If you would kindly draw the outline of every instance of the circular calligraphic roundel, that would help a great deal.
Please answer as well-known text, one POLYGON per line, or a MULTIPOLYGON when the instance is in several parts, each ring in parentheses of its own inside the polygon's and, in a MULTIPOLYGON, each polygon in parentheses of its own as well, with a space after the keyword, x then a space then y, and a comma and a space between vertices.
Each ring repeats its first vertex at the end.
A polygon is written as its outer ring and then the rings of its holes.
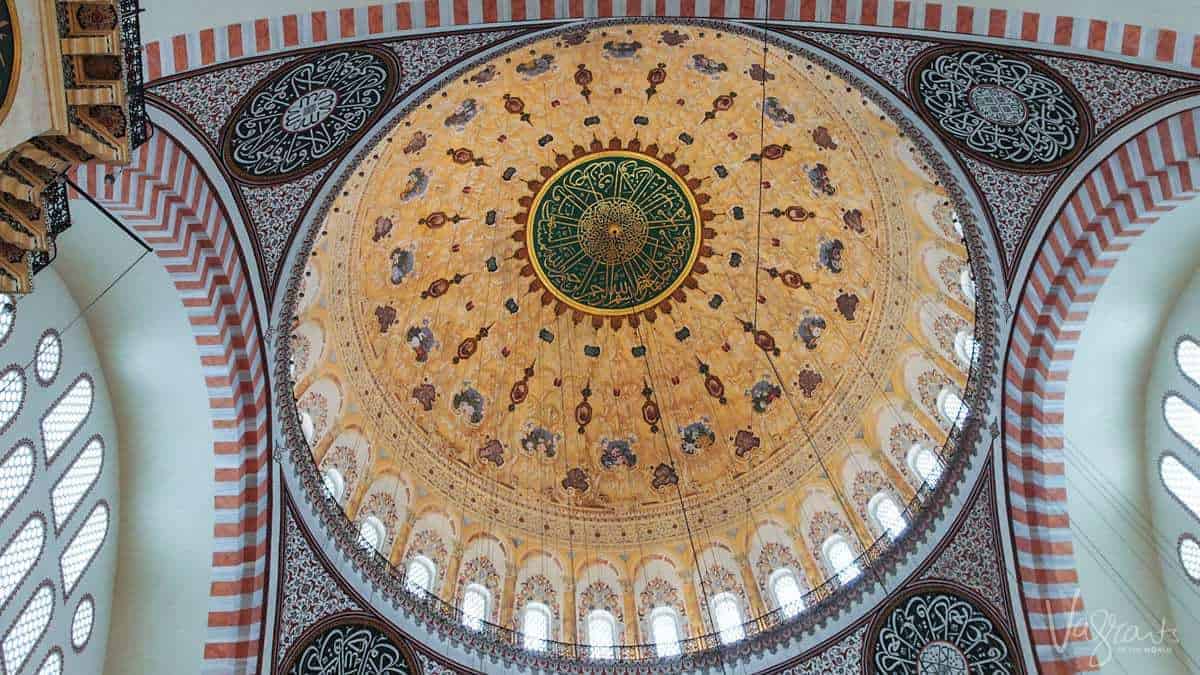
POLYGON ((1043 64, 1009 53, 956 48, 929 51, 915 62, 910 72, 909 88, 918 111, 936 128, 948 136, 960 149, 980 159, 1015 170, 1048 170, 1060 167, 1074 159, 1086 144, 1089 125, 1085 109, 1072 86, 1043 64))
POLYGON ((684 282, 698 254, 702 236, 699 210, 691 190, 669 165, 654 157, 631 151, 602 151, 572 160, 543 184, 534 199, 526 229, 526 242, 536 274, 548 290, 569 307, 591 314, 608 315, 632 314, 654 306, 670 295, 684 282))
POLYGON ((291 675, 325 675, 331 673, 369 673, 373 675, 407 675, 418 672, 406 647, 377 621, 366 616, 354 615, 335 617, 314 626, 301 637, 290 653, 283 671, 291 675))
POLYGON ((1017 675, 1024 672, 1020 665, 1020 656, 994 616, 984 608, 982 602, 960 589, 926 585, 908 591, 889 603, 888 607, 877 617, 872 627, 872 635, 867 644, 867 662, 870 671, 900 675, 968 675, 974 673, 985 673, 989 675, 1017 675))
POLYGON ((12 105, 17 89, 21 66, 21 36, 15 12, 13 11, 12 0, 0 0, 0 123, 5 119, 12 105))
POLYGON ((225 161, 237 178, 246 182, 260 184, 286 181, 309 172, 336 158, 351 146, 382 115, 393 96, 400 68, 394 56, 383 50, 367 47, 359 47, 323 53, 289 64, 252 90, 233 113, 223 135, 222 146, 225 161))

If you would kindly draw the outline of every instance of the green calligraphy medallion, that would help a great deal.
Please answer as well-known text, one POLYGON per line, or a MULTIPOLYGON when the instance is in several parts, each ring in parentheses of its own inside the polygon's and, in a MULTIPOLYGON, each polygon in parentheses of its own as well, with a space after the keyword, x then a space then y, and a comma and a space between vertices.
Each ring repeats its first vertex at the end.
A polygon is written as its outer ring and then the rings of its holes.
POLYGON ((542 186, 532 203, 525 235, 534 269, 544 285, 555 297, 574 309, 596 315, 625 315, 651 308, 676 291, 690 273, 701 244, 701 221, 694 195, 670 167, 647 155, 625 151, 607 151, 584 156, 562 167, 542 186))

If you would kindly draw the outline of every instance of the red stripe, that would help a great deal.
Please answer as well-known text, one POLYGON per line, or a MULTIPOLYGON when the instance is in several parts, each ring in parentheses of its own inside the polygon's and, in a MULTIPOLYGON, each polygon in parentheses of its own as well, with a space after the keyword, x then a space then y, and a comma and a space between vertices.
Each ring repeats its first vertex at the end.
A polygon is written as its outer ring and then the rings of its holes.
POLYGON ((299 42, 299 36, 298 17, 295 15, 287 15, 282 18, 284 46, 296 46, 299 42))
POLYGON ((400 2, 395 5, 396 9, 396 19, 397 27, 402 30, 406 30, 412 28, 411 4, 408 2, 400 2))
POLYGON ((207 65, 215 62, 215 34, 213 29, 204 29, 199 34, 199 39, 201 51, 201 65, 207 65))
POLYGON ((383 32, 384 28, 383 23, 383 5, 372 5, 367 8, 368 18, 368 28, 369 34, 375 35, 383 32))
POLYGON ((1038 41, 1038 32, 1040 20, 1040 13, 1026 12, 1022 14, 1021 39, 1028 41, 1038 41))
POLYGON ((1126 25, 1123 30, 1121 49, 1121 54, 1129 56, 1134 56, 1138 55, 1140 45, 1141 33, 1141 27, 1136 25, 1126 25))
POLYGON ((936 3, 931 3, 926 6, 924 28, 930 30, 940 30, 941 24, 941 12, 942 8, 940 4, 936 3))
POLYGON ((817 0, 801 0, 799 15, 800 20, 805 21, 815 21, 817 4, 817 0))
POLYGON ((1055 29, 1053 39, 1054 44, 1061 45, 1069 45, 1072 39, 1074 26, 1074 20, 1068 17, 1057 17, 1055 20, 1055 29))
POLYGON ((1156 48, 1156 58, 1161 61, 1173 61, 1177 35, 1175 31, 1167 30, 1161 30, 1156 48))
POLYGON ((243 56, 244 51, 242 27, 241 24, 232 24, 227 27, 227 37, 226 35, 228 53, 230 58, 238 58, 243 56))
POLYGON ((1007 20, 1007 11, 1000 9, 993 9, 989 11, 988 22, 988 35, 992 37, 1004 37, 1007 20))
POLYGON ((257 52, 264 52, 270 50, 269 22, 265 19, 261 19, 254 22, 255 36, 255 47, 257 52))
POLYGON ((831 22, 836 23, 845 23, 847 15, 846 6, 846 0, 832 0, 831 11, 831 22))
POLYGON ((878 0, 862 0, 861 17, 861 23, 864 25, 878 25, 878 0))
POLYGON ((1108 24, 1104 21, 1094 20, 1089 21, 1088 46, 1090 49, 1103 50, 1105 45, 1108 24))
POLYGON ((339 12, 339 37, 344 38, 351 38, 356 36, 355 15, 353 9, 341 9, 339 12))
POLYGON ((893 13, 893 26, 898 27, 908 27, 910 23, 910 3, 906 0, 897 0, 894 6, 893 13))
POLYGON ((971 33, 973 25, 974 11, 971 7, 959 6, 956 13, 956 31, 962 33, 971 33))
POLYGON ((497 0, 483 0, 483 21, 486 23, 492 23, 498 20, 497 0))
POLYGON ((159 42, 153 42, 146 45, 145 50, 145 63, 148 76, 148 80, 155 80, 162 77, 162 72, 159 42))
POLYGON ((440 10, 437 0, 425 0, 425 27, 436 27, 440 25, 440 10))
POLYGON ((184 71, 188 69, 188 58, 186 38, 184 35, 177 35, 172 40, 173 64, 175 72, 184 71))

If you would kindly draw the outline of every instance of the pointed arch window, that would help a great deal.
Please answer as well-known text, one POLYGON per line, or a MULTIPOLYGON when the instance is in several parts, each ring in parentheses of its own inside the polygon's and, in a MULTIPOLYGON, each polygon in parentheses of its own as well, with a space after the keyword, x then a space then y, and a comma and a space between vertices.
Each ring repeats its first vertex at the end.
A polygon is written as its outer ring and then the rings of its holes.
POLYGON ((965 419, 968 409, 961 397, 955 390, 949 387, 944 387, 937 396, 936 403, 939 414, 948 422, 958 427, 965 419))
POLYGON ((523 645, 526 650, 542 652, 547 649, 550 632, 551 613, 548 607, 540 603, 528 603, 522 612, 521 621, 521 631, 523 635, 523 645))
POLYGON ((612 614, 604 610, 594 610, 587 615, 586 624, 586 629, 591 658, 600 660, 607 659, 614 659, 616 655, 615 645, 616 641, 616 623, 612 614))
POLYGON ((782 612, 785 617, 791 617, 803 610, 804 606, 803 594, 796 573, 787 567, 773 571, 769 581, 769 587, 774 598, 776 605, 782 612))
POLYGON ((13 448, 0 464, 0 518, 6 516, 9 510, 18 499, 22 496, 29 485, 34 471, 34 447, 26 441, 21 441, 13 448))
POLYGON ((899 537, 907 526, 907 522, 900 507, 892 496, 884 492, 880 492, 873 497, 868 504, 868 511, 877 528, 886 533, 893 540, 899 537))
POLYGON ((42 419, 41 424, 42 438, 47 462, 52 461, 67 442, 73 436, 90 413, 94 398, 94 387, 91 378, 86 375, 81 375, 66 393, 49 411, 42 419))
POLYGON ((39 587, 34 595, 20 613, 0 644, 6 673, 16 673, 20 671, 33 649, 41 638, 50 622, 54 607, 53 587, 48 582, 39 587))
POLYGON ((410 561, 406 569, 405 580, 406 589, 412 594, 422 597, 430 593, 436 574, 436 567, 432 560, 423 555, 416 555, 410 561))
POLYGON ((344 494, 345 488, 345 480, 340 471, 334 467, 327 467, 322 472, 323 483, 327 492, 333 501, 340 503, 344 494))
POLYGON ((65 595, 69 596, 104 542, 109 524, 109 510, 106 503, 102 502, 97 504, 76 534, 64 550, 60 558, 60 563, 65 595))
POLYGON ((736 597, 731 592, 724 592, 715 596, 712 601, 714 623, 718 632, 719 639, 722 644, 730 644, 744 638, 744 632, 741 611, 736 597))
POLYGON ((95 436, 87 444, 53 488, 51 495, 56 530, 61 532, 64 526, 76 509, 84 496, 97 480, 102 470, 104 449, 103 441, 99 436, 95 436))
POLYGON ((6 430, 20 410, 25 398, 26 383, 23 371, 16 367, 11 367, 0 374, 0 433, 6 430))
POLYGON ((1200 411, 1194 407, 1177 394, 1169 394, 1164 401, 1163 408, 1166 421, 1171 430, 1195 449, 1200 451, 1200 411))
POLYGON ((1160 477, 1168 490, 1191 514, 1195 518, 1200 519, 1200 478, 1172 454, 1164 454, 1160 460, 1160 477))
POLYGON ((930 486, 935 486, 940 480, 943 470, 942 462, 933 451, 919 444, 914 444, 910 449, 907 456, 907 462, 911 471, 919 478, 930 486))
POLYGON ((20 586, 39 559, 44 549, 46 524, 41 516, 35 515, 29 518, 0 554, 0 606, 5 605, 15 591, 20 586))
POLYGON ((669 607, 657 607, 650 613, 650 627, 652 639, 655 646, 657 656, 661 658, 676 656, 681 654, 679 617, 675 610, 669 607))
POLYGON ((1177 363, 1182 372, 1195 384, 1200 385, 1200 343, 1190 338, 1184 338, 1177 344, 1176 355, 1177 363))
POLYGON ((371 550, 378 551, 385 540, 386 536, 386 531, 382 522, 375 515, 368 515, 361 520, 359 527, 359 543, 363 548, 371 550))
POLYGON ((478 630, 482 628, 483 622, 488 615, 491 602, 491 593, 487 588, 479 584, 471 583, 464 589, 462 604, 462 624, 469 629, 478 630))
POLYGON ((861 573, 861 569, 857 563, 852 549, 849 543, 843 535, 836 534, 829 537, 822 546, 824 556, 828 564, 843 584, 849 583, 858 577, 861 573))

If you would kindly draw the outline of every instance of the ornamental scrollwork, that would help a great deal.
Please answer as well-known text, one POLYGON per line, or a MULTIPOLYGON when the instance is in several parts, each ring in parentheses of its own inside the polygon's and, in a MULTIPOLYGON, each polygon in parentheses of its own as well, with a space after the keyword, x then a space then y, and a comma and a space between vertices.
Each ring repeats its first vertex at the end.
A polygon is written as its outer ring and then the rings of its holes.
POLYGON ((365 622, 353 621, 334 625, 320 631, 301 646, 299 652, 287 670, 288 675, 409 675, 415 671, 402 647, 377 627, 365 622))
POLYGON ((975 674, 998 675, 1017 675, 1022 672, 1017 664, 1018 655, 998 624, 971 599, 940 588, 932 588, 909 594, 897 603, 878 620, 869 661, 874 671, 896 675, 964 675, 975 674))

